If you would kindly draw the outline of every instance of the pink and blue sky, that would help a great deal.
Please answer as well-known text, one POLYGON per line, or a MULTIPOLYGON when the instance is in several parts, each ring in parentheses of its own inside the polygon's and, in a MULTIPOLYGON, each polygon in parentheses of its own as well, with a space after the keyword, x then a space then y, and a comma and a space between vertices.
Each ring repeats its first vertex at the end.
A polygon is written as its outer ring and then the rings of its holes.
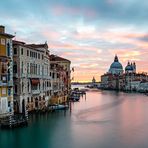
POLYGON ((94 75, 96 80, 100 81, 100 75, 108 71, 109 67, 113 60, 115 54, 117 54, 121 63, 125 67, 128 61, 135 61, 137 65, 137 69, 139 72, 148 71, 148 5, 148 1, 144 0, 138 1, 140 0, 2 0, 0 6, 0 24, 6 26, 7 32, 14 34, 16 31, 16 39, 30 43, 43 43, 47 40, 51 53, 62 56, 72 61, 72 67, 75 67, 75 72, 71 75, 74 75, 74 81, 90 81, 94 75))

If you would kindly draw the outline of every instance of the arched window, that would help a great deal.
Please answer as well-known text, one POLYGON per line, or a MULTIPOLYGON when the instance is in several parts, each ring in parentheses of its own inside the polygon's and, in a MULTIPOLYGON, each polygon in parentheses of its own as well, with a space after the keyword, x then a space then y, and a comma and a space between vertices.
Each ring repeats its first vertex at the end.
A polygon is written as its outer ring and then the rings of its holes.
POLYGON ((22 94, 24 90, 24 83, 22 81, 22 94))
POLYGON ((27 99, 28 104, 30 101, 29 96, 27 99))
POLYGON ((7 56, 10 56, 10 43, 7 43, 7 56))
POLYGON ((17 73, 17 64, 18 63, 14 62, 13 67, 13 73, 17 73))
POLYGON ((31 102, 33 102, 33 97, 31 97, 31 102))
POLYGON ((29 81, 28 83, 28 93, 30 89, 29 85, 29 81))

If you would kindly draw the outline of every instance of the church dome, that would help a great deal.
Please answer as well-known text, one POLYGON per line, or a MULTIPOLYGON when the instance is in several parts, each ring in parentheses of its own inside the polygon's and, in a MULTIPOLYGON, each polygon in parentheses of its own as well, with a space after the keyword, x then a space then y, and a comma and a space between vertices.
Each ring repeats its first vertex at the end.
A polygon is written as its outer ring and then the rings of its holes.
POLYGON ((127 71, 131 70, 132 72, 133 68, 131 65, 127 65, 125 68, 125 71, 127 71))
POLYGON ((111 68, 119 69, 123 69, 122 65, 120 64, 122 63, 117 62, 113 62, 110 67, 111 68))
POLYGON ((121 63, 119 61, 117 56, 116 55, 113 63, 112 63, 110 67, 109 72, 113 74, 118 74, 123 72, 123 67, 121 63))

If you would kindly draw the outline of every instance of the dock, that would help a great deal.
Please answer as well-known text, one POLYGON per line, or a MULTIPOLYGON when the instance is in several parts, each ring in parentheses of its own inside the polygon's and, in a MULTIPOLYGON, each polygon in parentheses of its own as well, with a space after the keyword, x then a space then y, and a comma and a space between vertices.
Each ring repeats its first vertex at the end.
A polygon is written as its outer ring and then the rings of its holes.
POLYGON ((1 129, 11 129, 15 128, 20 127, 28 126, 28 111, 26 111, 25 114, 21 114, 13 115, 12 113, 8 114, 10 115, 6 117, 2 119, 1 118, 1 122, 0 125, 1 129))

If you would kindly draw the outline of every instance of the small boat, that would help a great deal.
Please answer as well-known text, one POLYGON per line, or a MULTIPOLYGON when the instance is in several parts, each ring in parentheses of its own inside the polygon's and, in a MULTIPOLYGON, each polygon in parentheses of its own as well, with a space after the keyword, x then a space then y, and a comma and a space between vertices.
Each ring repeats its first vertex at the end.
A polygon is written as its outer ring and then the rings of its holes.
POLYGON ((74 93, 74 95, 73 93, 70 97, 70 100, 75 101, 79 101, 80 99, 80 95, 74 93))
POLYGON ((49 109, 56 110, 64 110, 69 108, 67 104, 63 105, 64 104, 54 104, 50 106, 49 105, 49 109))

